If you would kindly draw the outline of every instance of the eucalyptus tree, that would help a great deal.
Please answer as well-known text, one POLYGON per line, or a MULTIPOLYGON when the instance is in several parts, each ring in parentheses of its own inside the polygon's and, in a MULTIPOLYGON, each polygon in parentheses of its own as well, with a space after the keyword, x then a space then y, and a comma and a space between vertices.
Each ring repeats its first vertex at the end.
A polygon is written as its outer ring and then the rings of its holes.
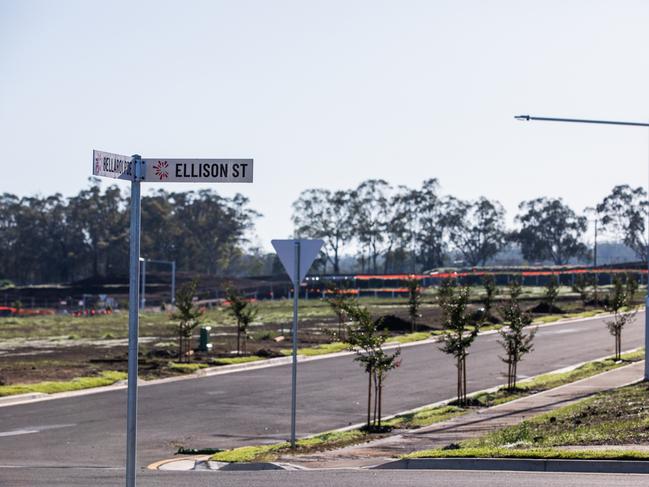
POLYGON ((352 220, 350 192, 342 190, 332 192, 325 189, 307 189, 300 194, 298 198, 293 204, 293 214, 292 218, 296 235, 311 238, 321 238, 325 241, 324 250, 327 261, 331 263, 334 273, 340 273, 340 254, 344 245, 348 242, 351 236, 351 230, 352 220))
POLYGON ((383 246, 386 241, 386 229, 388 224, 390 211, 389 202, 389 194, 392 188, 386 181, 379 179, 370 179, 361 183, 351 194, 352 224, 354 235, 361 249, 361 264, 364 270, 366 252, 372 272, 378 273, 378 261, 383 251, 383 246))
POLYGON ((445 237, 446 230, 445 225, 445 207, 444 200, 439 194, 439 184, 437 179, 433 178, 424 181, 415 199, 418 216, 418 225, 417 240, 419 244, 418 254, 422 265, 425 269, 430 269, 442 266, 444 261, 444 256, 446 248, 445 237))
POLYGON ((596 207, 597 212, 601 215, 601 221, 603 230, 617 237, 635 253, 638 258, 645 262, 647 261, 647 252, 648 244, 645 224, 649 215, 649 203, 645 189, 641 187, 633 188, 628 185, 618 185, 613 188, 610 194, 603 199, 596 207))
POLYGON ((69 215, 75 221, 84 240, 84 245, 88 251, 91 264, 92 274, 94 277, 126 272, 128 260, 128 222, 127 209, 128 199, 123 196, 119 187, 115 185, 108 186, 102 193, 98 180, 91 178, 91 187, 81 191, 69 201, 69 215))
POLYGON ((450 196, 446 202, 446 216, 445 220, 450 242, 460 252, 467 263, 472 266, 485 265, 488 259, 494 256, 504 246, 506 233, 505 231, 504 210, 500 203, 481 197, 475 201, 464 201, 450 196))
POLYGON ((519 206, 520 214, 515 218, 521 228, 513 234, 513 239, 520 244, 522 253, 525 259, 532 261, 550 260, 558 266, 567 263, 569 259, 583 256, 587 254, 587 247, 582 241, 582 237, 587 228, 587 218, 579 216, 559 198, 549 198, 541 197, 536 199, 522 202, 519 206))

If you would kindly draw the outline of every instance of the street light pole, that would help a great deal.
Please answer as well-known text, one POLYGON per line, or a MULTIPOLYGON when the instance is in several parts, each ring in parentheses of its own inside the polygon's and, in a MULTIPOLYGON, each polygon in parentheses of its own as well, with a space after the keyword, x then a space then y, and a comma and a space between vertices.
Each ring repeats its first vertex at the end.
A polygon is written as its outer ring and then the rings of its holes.
MULTIPOLYGON (((554 122, 577 123, 624 126, 645 127, 649 127, 649 123, 643 122, 615 121, 606 120, 586 119, 559 118, 553 117, 541 117, 526 115, 518 115, 513 118, 523 121, 543 121, 554 122)), ((645 357, 644 380, 649 380, 649 360, 646 359, 649 348, 649 245, 647 251, 647 264, 648 268, 647 281, 647 294, 645 302, 645 357)), ((649 221, 647 225, 649 228, 649 221)))
MULTIPOLYGON (((142 280, 145 281, 146 277, 146 263, 167 264, 171 266, 171 304, 175 305, 176 298, 175 300, 176 291, 175 293, 176 283, 176 260, 172 261, 152 259, 140 258, 140 260, 143 264, 143 275, 142 280)), ((144 292, 145 292, 143 283, 142 288, 142 308, 144 307, 145 301, 144 292)))

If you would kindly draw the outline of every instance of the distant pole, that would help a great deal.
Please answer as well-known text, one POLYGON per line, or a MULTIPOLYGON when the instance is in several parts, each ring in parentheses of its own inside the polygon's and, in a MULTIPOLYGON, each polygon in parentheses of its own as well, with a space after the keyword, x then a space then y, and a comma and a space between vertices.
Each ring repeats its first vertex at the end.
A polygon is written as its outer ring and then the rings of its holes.
POLYGON ((291 407, 291 435, 290 442, 291 448, 295 448, 296 444, 296 403, 297 397, 296 393, 297 381, 297 351, 298 305, 300 278, 300 240, 295 240, 295 274, 293 294, 293 312, 292 335, 292 384, 291 407))
POLYGON ((138 303, 139 299, 139 269, 141 218, 141 203, 140 180, 143 174, 141 157, 135 154, 132 159, 132 164, 134 168, 134 176, 131 183, 130 216, 130 247, 129 280, 129 325, 127 407, 127 447, 126 470, 126 487, 136 487, 137 404, 138 368, 138 339, 139 317, 138 303))
MULTIPOLYGON (((577 123, 594 124, 641 127, 649 127, 649 123, 643 122, 614 121, 604 120, 582 119, 555 118, 553 117, 539 117, 527 115, 520 115, 513 117, 518 120, 525 121, 541 121, 560 122, 577 123)), ((647 290, 647 294, 645 302, 645 357, 644 380, 649 380, 649 360, 646 360, 649 349, 649 245, 647 251, 648 281, 647 290)), ((649 221, 644 223, 649 225, 649 221)))
POLYGON ((142 265, 141 286, 141 302, 140 307, 143 311, 144 310, 146 302, 145 292, 146 284, 146 264, 147 260, 145 258, 141 258, 140 260, 142 265))
POLYGON ((176 262, 175 260, 171 262, 172 268, 171 293, 171 304, 175 306, 176 298, 176 262))

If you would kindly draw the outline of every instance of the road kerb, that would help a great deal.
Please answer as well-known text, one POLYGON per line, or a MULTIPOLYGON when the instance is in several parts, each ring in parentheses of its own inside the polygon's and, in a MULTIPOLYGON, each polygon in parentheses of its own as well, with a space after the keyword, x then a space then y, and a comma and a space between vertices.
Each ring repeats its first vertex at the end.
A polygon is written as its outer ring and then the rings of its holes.
POLYGON ((576 460, 554 459, 524 459, 492 458, 422 458, 420 459, 404 459, 386 463, 372 467, 370 469, 391 470, 477 470, 500 471, 528 471, 551 472, 597 473, 636 474, 649 474, 649 461, 615 460, 576 460))

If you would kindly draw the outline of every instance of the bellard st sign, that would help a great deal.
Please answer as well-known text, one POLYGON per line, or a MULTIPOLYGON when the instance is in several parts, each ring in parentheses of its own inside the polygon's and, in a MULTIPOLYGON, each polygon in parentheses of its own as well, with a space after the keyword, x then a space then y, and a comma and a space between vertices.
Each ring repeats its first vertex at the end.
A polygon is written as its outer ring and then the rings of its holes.
POLYGON ((139 272, 141 217, 141 201, 140 182, 160 183, 173 182, 228 183, 253 183, 253 159, 201 159, 143 158, 138 155, 128 156, 93 150, 93 175, 98 176, 131 181, 129 273, 129 330, 128 355, 127 418, 126 476, 126 487, 136 487, 137 395, 138 360, 139 298, 139 272))

